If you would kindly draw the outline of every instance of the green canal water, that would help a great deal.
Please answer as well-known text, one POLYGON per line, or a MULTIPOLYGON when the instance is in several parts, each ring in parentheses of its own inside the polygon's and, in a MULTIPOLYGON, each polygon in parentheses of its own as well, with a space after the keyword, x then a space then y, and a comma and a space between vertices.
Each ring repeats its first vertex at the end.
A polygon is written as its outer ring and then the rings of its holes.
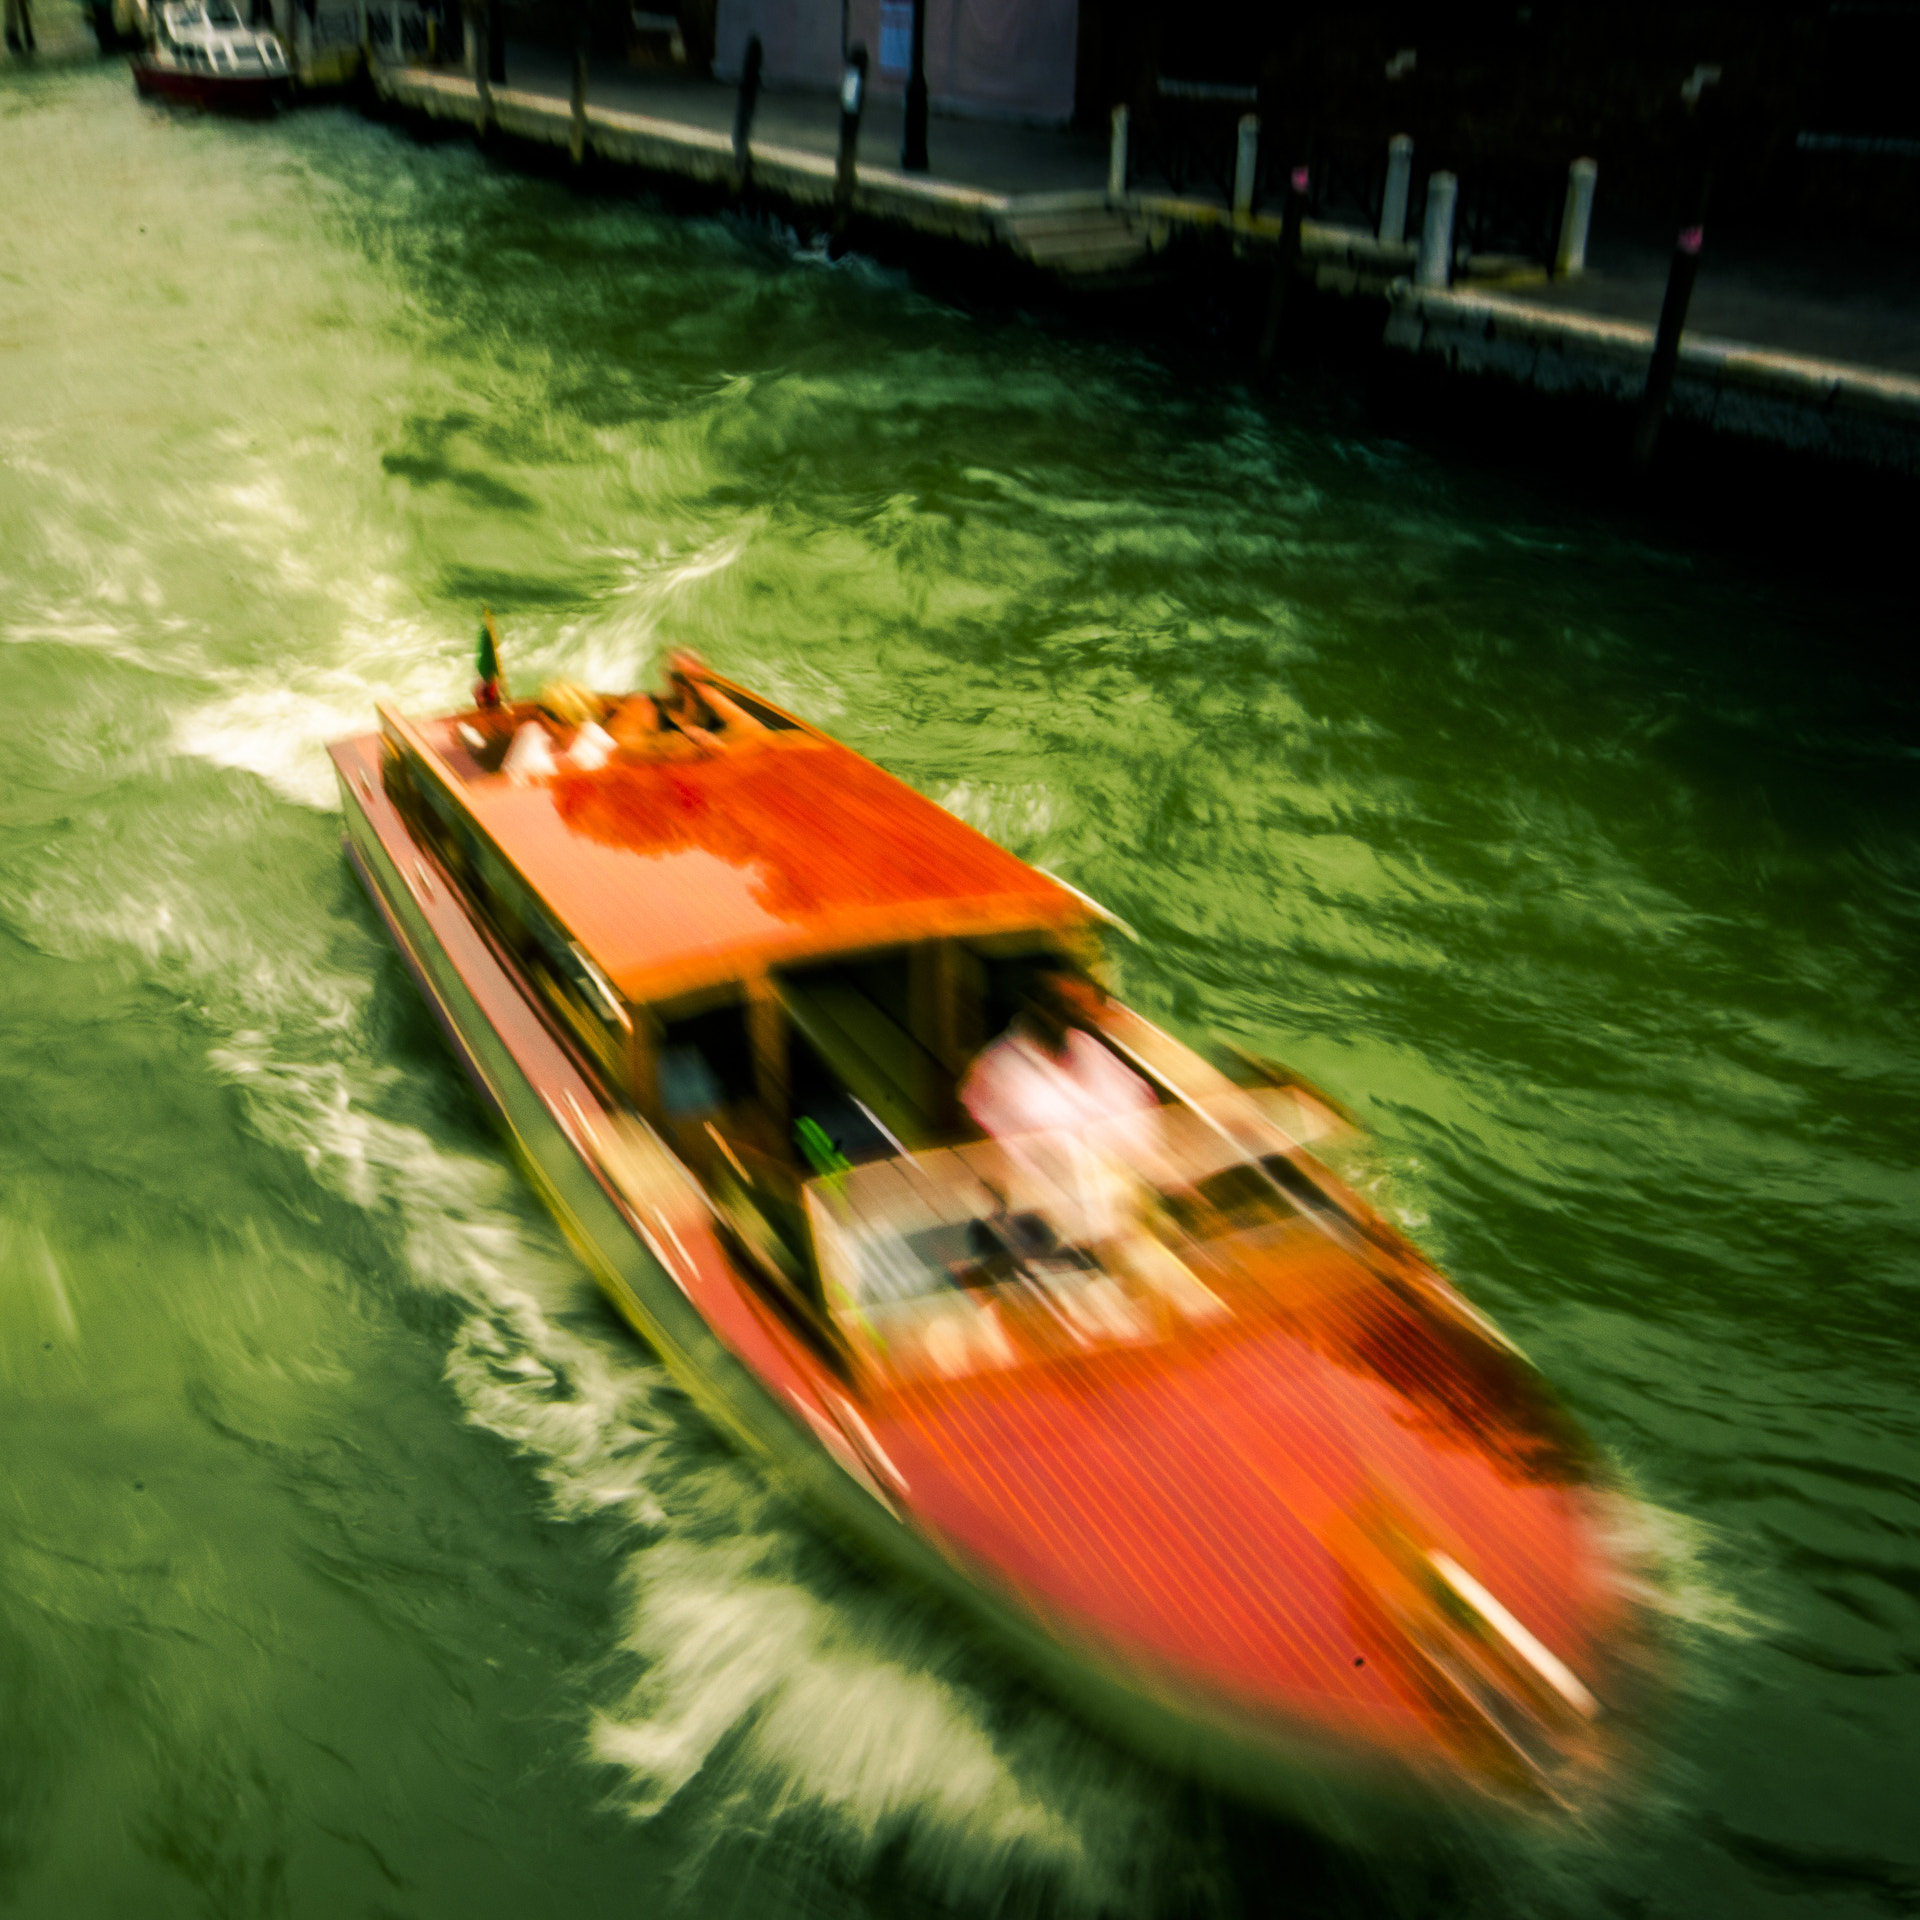
POLYGON ((1890 1916, 1920 1902, 1920 1450, 1914 1374, 1920 696, 1868 672, 1903 610, 1680 544, 1372 434, 1339 395, 1245 387, 1015 314, 962 312, 859 260, 832 266, 761 232, 594 200, 327 110, 235 126, 146 110, 114 69, 0 78, 0 1907, 29 1916, 688 1915, 1890 1916), (479 602, 501 613, 513 670, 626 686, 685 644, 811 715, 992 834, 1110 902, 1143 936, 1117 960, 1124 991, 1163 1021, 1288 1058, 1351 1102, 1375 1132, 1380 1197, 1540 1361, 1620 1468, 1657 1578, 1672 1682, 1632 1790, 1584 1829, 1550 1839, 1453 1826, 1391 1860, 1348 1854, 1118 1753, 977 1649, 958 1622, 855 1565, 714 1436, 597 1299, 486 1127, 342 860, 324 741, 367 725, 376 698, 427 710, 462 696, 479 602))

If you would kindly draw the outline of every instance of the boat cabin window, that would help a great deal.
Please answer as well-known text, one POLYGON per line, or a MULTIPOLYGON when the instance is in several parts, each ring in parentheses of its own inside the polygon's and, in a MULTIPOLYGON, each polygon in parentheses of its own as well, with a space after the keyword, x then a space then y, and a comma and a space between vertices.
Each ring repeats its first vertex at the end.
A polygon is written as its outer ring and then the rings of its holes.
POLYGON ((514 947, 546 998, 611 1070, 617 1082, 625 1082, 627 1021, 615 990, 596 966, 545 913, 535 898, 488 843, 471 833, 472 893, 514 947))
POLYGON ((744 1003, 737 1002, 660 1025, 656 1056, 659 1108, 668 1122, 706 1121, 756 1097, 758 1089, 744 1003))
POLYGON ((849 955, 781 970, 771 987, 787 1022, 792 1115, 813 1119, 837 1153, 856 1165, 885 1153, 914 1152, 974 1131, 959 1103, 959 1088, 980 1047, 1003 1032, 1030 993, 1037 969, 1057 967, 1066 959, 1053 939, 1029 933, 973 942, 937 941, 849 955))
POLYGON ((900 1153, 904 1143, 871 1106, 846 1084, 847 1076, 801 1031, 789 1031, 787 1047, 792 1139, 798 1163, 811 1172, 831 1172, 836 1166, 861 1164, 900 1153))
POLYGON ((626 1085, 629 1018, 609 980, 550 917, 490 842, 434 778, 403 761, 401 803, 505 945, 516 955, 548 1002, 603 1065, 617 1085, 626 1085))
POLYGON ((1056 948, 1027 945, 1012 951, 980 953, 975 962, 978 1029, 982 1045, 1002 1035, 1035 989, 1036 978, 1043 972, 1058 969, 1064 962, 1056 948))
MULTIPOLYGON (((682 1012, 656 1010, 652 1022, 651 1111, 676 1154, 693 1169, 775 1302, 810 1340, 827 1340, 821 1290, 800 1190, 808 1162, 793 1139, 784 1137, 778 1117, 784 1102, 786 1048, 777 1061, 765 1057, 765 1006, 741 996, 682 1012)), ((809 1108, 801 1105, 797 1125, 809 1118, 809 1108)), ((812 1096, 803 1082, 801 1100, 812 1096)))
POLYGON ((794 1080, 796 1114, 802 1111, 802 1092, 820 1112, 815 1117, 831 1137, 846 1136, 841 1150, 851 1159, 868 1158, 867 1147, 892 1141, 921 1146, 950 1131, 954 1123, 955 1078, 929 1044, 928 1020, 915 1018, 915 949, 899 948, 785 971, 775 978, 775 990, 799 1044, 788 1069, 794 1080))
POLYGON ((749 695, 737 690, 726 689, 726 699, 770 731, 799 730, 799 723, 749 695))

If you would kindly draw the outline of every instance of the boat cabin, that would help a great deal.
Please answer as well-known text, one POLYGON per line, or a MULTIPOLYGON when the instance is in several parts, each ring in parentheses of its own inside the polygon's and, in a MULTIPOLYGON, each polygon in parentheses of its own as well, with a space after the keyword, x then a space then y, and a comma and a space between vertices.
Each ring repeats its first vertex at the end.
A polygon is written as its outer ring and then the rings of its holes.
POLYGON ((1015 1015, 1039 967, 1088 967, 1097 956, 1097 920, 1088 904, 838 743, 718 677, 680 673, 669 696, 616 699, 573 692, 418 724, 382 709, 385 780, 418 838, 435 852, 569 1043, 605 1087, 656 1129, 711 1193, 750 1192, 760 1203, 759 1252, 817 1295, 800 1189, 811 1176, 974 1136, 957 1096, 968 1063, 1015 1015))
POLYGON ((1116 1196, 1095 1156, 985 1140, 960 1103, 968 1067, 1026 1004, 1039 975, 1089 970, 1097 958, 1098 910, 836 742, 732 684, 684 666, 663 698, 549 689, 541 699, 419 724, 382 709, 385 782, 418 838, 435 852, 609 1104, 642 1118, 694 1174, 753 1268, 812 1334, 899 1372, 952 1378, 1028 1355, 1134 1342, 1218 1317, 1252 1293, 1283 1243, 1324 1253, 1333 1203, 1289 1152, 1331 1118, 1298 1091, 1251 1096, 1122 1008, 1101 1032, 1160 1103, 1149 1153, 1161 1185, 1116 1196))
POLYGON ((288 73, 284 51, 271 31, 251 29, 228 0, 171 0, 157 12, 155 39, 157 50, 184 71, 227 80, 285 79, 288 73))

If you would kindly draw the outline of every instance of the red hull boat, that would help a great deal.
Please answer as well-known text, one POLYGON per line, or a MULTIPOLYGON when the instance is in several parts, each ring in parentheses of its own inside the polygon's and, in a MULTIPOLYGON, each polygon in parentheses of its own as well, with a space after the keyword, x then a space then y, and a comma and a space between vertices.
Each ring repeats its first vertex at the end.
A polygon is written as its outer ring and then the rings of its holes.
POLYGON ((1270 1066, 1228 1074, 1083 983, 1083 1037, 1151 1096, 1133 1165, 1079 1137, 986 1138, 963 1102, 970 1066, 1044 973, 1093 977, 1102 912, 749 689, 685 662, 668 700, 579 695, 414 723, 383 709, 381 732, 334 746, 352 860, 447 1034, 541 1194, 610 1296, 700 1403, 870 1551, 958 1601, 1066 1697, 1153 1756, 1347 1831, 1406 1789, 1519 1808, 1584 1803, 1614 1772, 1639 1629, 1604 1528, 1609 1497, 1590 1451, 1519 1353, 1309 1148, 1345 1127, 1328 1102, 1270 1066))
POLYGON ((142 97, 165 99, 216 111, 256 115, 272 113, 288 94, 290 77, 283 50, 274 34, 246 27, 228 0, 171 0, 155 14, 152 44, 135 53, 131 63, 136 90, 142 97))
POLYGON ((144 97, 167 99, 212 110, 263 116, 274 111, 287 94, 287 79, 218 77, 148 64, 142 56, 135 56, 131 66, 137 91, 144 97))

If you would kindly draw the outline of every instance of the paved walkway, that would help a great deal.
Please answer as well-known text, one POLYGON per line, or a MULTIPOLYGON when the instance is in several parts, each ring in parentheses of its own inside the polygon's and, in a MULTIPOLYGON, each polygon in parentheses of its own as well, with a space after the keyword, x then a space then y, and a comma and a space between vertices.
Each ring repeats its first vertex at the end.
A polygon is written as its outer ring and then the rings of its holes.
MULTIPOLYGON (((936 114, 930 120, 928 143, 932 177, 995 194, 1030 194, 1104 190, 1107 176, 1107 143, 1067 132, 936 114)), ((718 82, 629 69, 613 62, 595 60, 589 73, 588 103, 730 134, 738 90, 718 82)), ((837 95, 767 89, 760 95, 754 125, 754 139, 831 157, 837 152, 840 114, 837 95)), ((559 51, 515 43, 508 46, 508 85, 568 100, 571 92, 571 57, 559 51)), ((898 167, 902 141, 901 104, 871 97, 863 115, 859 153, 864 163, 898 167)))

